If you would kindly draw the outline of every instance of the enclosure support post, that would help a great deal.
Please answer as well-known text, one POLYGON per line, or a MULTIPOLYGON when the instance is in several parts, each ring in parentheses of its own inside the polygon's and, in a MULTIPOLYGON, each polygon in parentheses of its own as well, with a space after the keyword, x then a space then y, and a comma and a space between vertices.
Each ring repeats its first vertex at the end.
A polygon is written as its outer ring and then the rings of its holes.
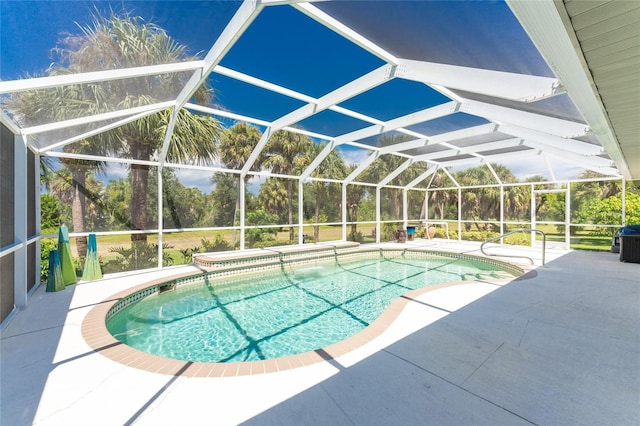
MULTIPOLYGON (((427 224, 428 222, 429 202, 429 191, 428 188, 425 192, 425 198, 424 203, 425 213, 424 217, 425 223, 425 228, 428 228, 427 224)), ((425 230, 428 232, 428 229, 425 230)))
MULTIPOLYGON (((535 185, 531 185, 530 209, 530 215, 531 229, 536 229, 536 218, 535 213, 536 215, 535 208, 536 210, 535 189, 535 185)), ((531 239, 531 246, 534 247, 535 245, 535 233, 533 232, 532 231, 530 235, 531 239)))
POLYGON ((381 239, 381 226, 380 219, 381 221, 380 202, 380 188, 378 185, 376 188, 376 243, 380 243, 381 239))
POLYGON ((15 307, 21 310, 26 309, 27 303, 27 219, 26 213, 28 208, 28 183, 27 172, 28 168, 27 155, 27 136, 16 136, 14 140, 15 151, 14 156, 14 222, 15 226, 14 231, 14 244, 21 246, 14 253, 14 303, 15 307))
POLYGON ((570 222, 571 224, 570 191, 570 182, 567 182, 566 190, 565 195, 565 249, 568 250, 570 249, 571 237, 570 230, 571 232, 571 227, 570 222))
POLYGON ((303 188, 303 182, 301 178, 298 181, 298 244, 302 244, 304 243, 303 216, 303 203, 304 199, 303 188))
POLYGON ((163 191, 162 167, 161 163, 157 168, 157 191, 158 195, 157 200, 157 210, 158 220, 157 224, 158 228, 158 241, 157 256, 158 258, 157 263, 157 267, 161 269, 163 266, 163 200, 164 196, 163 191))
POLYGON ((38 237, 34 243, 35 245, 35 272, 36 270, 35 279, 35 283, 34 290, 41 282, 41 277, 40 273, 41 269, 41 244, 40 240, 41 232, 41 209, 40 186, 40 155, 36 152, 34 155, 34 169, 32 172, 34 173, 35 195, 35 235, 38 237))
MULTIPOLYGON (((504 230, 504 187, 501 183, 500 188, 500 235, 503 235, 505 231, 504 230)), ((500 244, 504 244, 504 239, 503 236, 500 240, 500 244)))
POLYGON ((348 209, 347 202, 347 186, 348 184, 343 182, 342 187, 342 240, 345 241, 347 240, 347 207, 348 209))
POLYGON ((621 203, 622 201, 621 210, 621 226, 625 226, 626 224, 626 179, 622 177, 621 184, 621 191, 622 189, 621 198, 621 203))
POLYGON ((406 229, 408 226, 408 210, 407 212, 408 206, 408 190, 405 188, 403 188, 403 216, 404 228, 406 229))
MULTIPOLYGON (((240 222, 239 224, 240 228, 239 230, 240 238, 240 245, 239 249, 244 251, 245 247, 245 182, 244 175, 241 174, 239 178, 239 185, 240 189, 239 194, 240 200, 239 204, 240 208, 239 218, 240 222)), ((234 216, 233 222, 233 226, 236 226, 234 216)))
POLYGON ((461 189, 459 186, 457 190, 458 192, 458 241, 462 240, 461 235, 462 237, 462 222, 461 224, 462 218, 462 204, 461 189))

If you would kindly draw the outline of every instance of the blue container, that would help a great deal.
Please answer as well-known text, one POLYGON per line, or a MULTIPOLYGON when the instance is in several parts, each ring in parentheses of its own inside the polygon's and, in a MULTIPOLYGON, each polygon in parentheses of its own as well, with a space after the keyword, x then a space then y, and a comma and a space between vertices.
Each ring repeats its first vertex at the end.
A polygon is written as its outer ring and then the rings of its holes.
POLYGON ((406 228, 407 240, 412 241, 414 240, 416 226, 409 226, 406 228))
POLYGON ((623 227, 620 228, 618 234, 619 236, 628 235, 640 235, 640 224, 635 224, 633 225, 627 225, 623 227))

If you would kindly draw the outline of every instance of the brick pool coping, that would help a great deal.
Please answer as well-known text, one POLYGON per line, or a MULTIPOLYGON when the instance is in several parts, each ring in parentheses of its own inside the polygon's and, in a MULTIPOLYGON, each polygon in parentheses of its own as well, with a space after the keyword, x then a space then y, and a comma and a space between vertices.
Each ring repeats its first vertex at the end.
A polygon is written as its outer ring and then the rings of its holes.
POLYGON ((188 273, 152 280, 120 292, 99 303, 91 309, 82 322, 81 333, 87 344, 96 352, 120 364, 150 372, 174 376, 191 377, 230 377, 279 372, 331 360, 346 354, 367 344, 387 330, 409 303, 425 293, 449 287, 479 283, 491 283, 500 284, 532 277, 538 274, 534 270, 525 271, 522 276, 511 279, 489 279, 462 281, 440 284, 410 291, 393 300, 390 304, 376 320, 363 330, 348 338, 324 348, 299 354, 267 360, 223 363, 186 361, 167 358, 140 351, 117 340, 108 331, 106 325, 106 317, 111 308, 121 300, 132 294, 154 285, 161 284, 173 279, 187 277, 195 274, 188 273))

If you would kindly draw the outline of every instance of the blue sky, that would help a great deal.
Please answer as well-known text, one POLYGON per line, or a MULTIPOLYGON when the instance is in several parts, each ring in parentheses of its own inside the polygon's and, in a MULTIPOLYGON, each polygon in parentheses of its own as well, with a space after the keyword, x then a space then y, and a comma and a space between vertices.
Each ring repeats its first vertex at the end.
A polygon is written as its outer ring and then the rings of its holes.
MULTIPOLYGON (((401 57, 549 76, 550 71, 503 1, 399 1, 395 2, 370 2, 363 9, 362 2, 320 2, 315 5, 331 14, 338 14, 350 26, 401 57), (412 42, 407 42, 409 26, 414 35, 412 42)), ((128 11, 162 27, 175 39, 189 47, 190 54, 206 53, 240 4, 236 1, 120 1, 114 2, 1 0, 0 5, 0 79, 10 80, 22 77, 26 74, 42 73, 52 62, 50 51, 66 33, 79 34, 78 24, 89 25, 95 8, 105 15, 112 9, 117 12, 128 11)), ((380 66, 383 62, 292 8, 279 6, 266 8, 222 60, 221 65, 279 84, 313 97, 319 97, 380 66)), ((341 106, 385 120, 412 113, 447 101, 446 97, 422 84, 397 79, 344 102, 341 106)), ((262 90, 217 74, 210 77, 216 93, 215 104, 221 108, 265 120, 273 120, 300 106, 301 102, 262 90)), ((326 111, 301 122, 306 129, 331 137, 371 125, 330 111, 326 111)), ((343 153, 350 162, 359 162, 367 152, 349 149, 343 153)), ((448 129, 433 129, 428 126, 414 130, 439 133, 448 129)), ((468 116, 469 125, 475 125, 478 119, 468 116)))

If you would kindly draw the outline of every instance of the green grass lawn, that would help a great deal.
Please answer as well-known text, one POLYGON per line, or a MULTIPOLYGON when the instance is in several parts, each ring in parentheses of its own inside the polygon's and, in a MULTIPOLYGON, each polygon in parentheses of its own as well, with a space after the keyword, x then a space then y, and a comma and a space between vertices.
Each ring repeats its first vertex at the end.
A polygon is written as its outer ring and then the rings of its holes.
MULTIPOLYGON (((570 248, 576 250, 601 251, 610 251, 612 242, 612 237, 604 235, 597 235, 594 229, 582 228, 578 230, 574 230, 574 235, 570 235, 570 248)), ((537 228, 546 233, 548 241, 565 242, 565 237, 564 233, 559 233, 554 225, 542 225, 537 228)), ((542 237, 538 235, 537 239, 541 241, 542 237)))

